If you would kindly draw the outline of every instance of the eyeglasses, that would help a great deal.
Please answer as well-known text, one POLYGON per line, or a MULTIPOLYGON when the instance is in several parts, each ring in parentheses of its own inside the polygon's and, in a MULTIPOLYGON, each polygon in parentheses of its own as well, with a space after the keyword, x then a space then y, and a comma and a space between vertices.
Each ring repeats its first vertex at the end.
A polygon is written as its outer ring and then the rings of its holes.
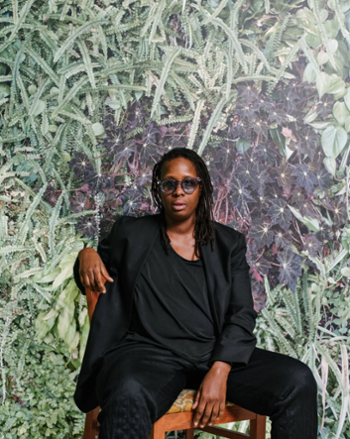
POLYGON ((174 179, 168 179, 161 181, 157 181, 157 184, 161 186, 160 187, 163 193, 167 194, 171 194, 172 193, 176 190, 178 183, 180 183, 183 190, 186 194, 190 194, 194 192, 196 189, 201 179, 200 177, 196 177, 192 178, 187 177, 181 181, 178 181, 174 179))

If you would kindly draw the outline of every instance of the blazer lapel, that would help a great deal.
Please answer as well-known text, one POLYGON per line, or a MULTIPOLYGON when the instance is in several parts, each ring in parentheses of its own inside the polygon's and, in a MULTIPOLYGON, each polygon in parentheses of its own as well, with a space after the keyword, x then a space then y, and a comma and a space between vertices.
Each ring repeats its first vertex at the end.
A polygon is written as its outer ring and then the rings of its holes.
POLYGON ((209 297, 209 301, 214 319, 217 332, 217 335, 221 333, 222 327, 224 323, 224 311, 227 307, 230 297, 229 291, 231 279, 230 278, 230 268, 229 249, 225 243, 220 237, 217 229, 215 226, 216 241, 214 251, 211 250, 210 242, 201 246, 203 262, 209 297))
POLYGON ((131 309, 133 294, 136 282, 139 276, 145 262, 160 232, 159 227, 159 214, 145 216, 139 224, 138 228, 131 224, 132 230, 129 236, 126 248, 126 252, 123 256, 125 261, 125 269, 122 273, 122 279, 123 291, 127 292, 125 297, 127 306, 130 311, 129 316, 129 322, 131 317, 131 309))

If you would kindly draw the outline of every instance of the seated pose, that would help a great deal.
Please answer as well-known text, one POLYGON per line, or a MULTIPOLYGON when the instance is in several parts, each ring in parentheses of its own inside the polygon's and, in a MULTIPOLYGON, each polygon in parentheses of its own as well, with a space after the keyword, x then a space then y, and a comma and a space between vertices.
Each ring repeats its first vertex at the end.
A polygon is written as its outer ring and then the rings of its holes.
POLYGON ((288 356, 256 348, 256 339, 253 333, 256 316, 254 308, 246 252, 245 238, 243 234, 213 220, 212 207, 213 189, 206 164, 196 152, 185 148, 175 148, 164 155, 153 168, 152 195, 159 210, 158 214, 135 217, 121 216, 114 224, 109 236, 100 242, 97 252, 91 248, 81 249, 74 267, 74 274, 77 285, 84 294, 84 288, 102 292, 96 306, 74 398, 79 409, 85 413, 99 406, 100 439, 147 439, 152 430, 152 424, 166 413, 184 387, 197 390, 193 406, 193 428, 210 425, 221 417, 227 400, 256 413, 269 416, 272 421, 272 439, 317 439, 317 386, 311 370, 303 363, 288 356), (104 286, 101 276, 107 280, 104 286))

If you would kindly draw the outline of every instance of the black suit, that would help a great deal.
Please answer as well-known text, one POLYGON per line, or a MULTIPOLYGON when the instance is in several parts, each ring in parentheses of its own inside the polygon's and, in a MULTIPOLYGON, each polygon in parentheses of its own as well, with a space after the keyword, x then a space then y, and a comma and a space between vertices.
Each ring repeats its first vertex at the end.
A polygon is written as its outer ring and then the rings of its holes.
MULTIPOLYGON (((77 405, 84 412, 90 411, 98 405, 94 390, 96 373, 103 355, 118 342, 127 331, 131 316, 132 293, 139 273, 160 230, 158 221, 160 214, 138 217, 121 216, 114 224, 109 236, 99 243, 98 252, 114 282, 106 282, 106 294, 102 294, 99 298, 91 324, 91 328, 74 398, 77 405)), ((246 248, 244 235, 227 226, 215 222, 216 244, 213 252, 209 243, 201 247, 203 262, 206 274, 206 279, 218 337, 211 361, 222 361, 247 364, 257 342, 253 333, 256 318, 250 284, 249 269, 245 256, 246 248)), ((85 291, 79 279, 79 262, 78 257, 74 267, 75 281, 84 295, 85 291)))
MULTIPOLYGON (((139 274, 159 233, 159 215, 151 215, 138 218, 123 216, 116 221, 109 236, 99 244, 98 252, 114 282, 106 282, 106 294, 100 295, 91 324, 91 328, 74 398, 77 405, 84 413, 99 405, 103 408, 98 418, 101 423, 100 439, 118 439, 124 437, 147 438, 153 422, 167 411, 178 394, 184 387, 197 388, 215 360, 233 363, 227 382, 227 400, 260 414, 270 416, 273 422, 272 439, 316 439, 317 425, 316 397, 317 391, 315 381, 309 368, 299 361, 290 357, 256 348, 256 340, 253 333, 256 316, 253 306, 244 235, 227 226, 215 222, 216 245, 213 252, 209 243, 200 247, 217 339, 210 361, 200 363, 196 366, 172 353, 168 350, 138 342, 121 340, 128 329, 131 316, 132 294, 139 274)), ((84 289, 79 278, 79 259, 74 267, 75 281, 84 294, 84 289)))

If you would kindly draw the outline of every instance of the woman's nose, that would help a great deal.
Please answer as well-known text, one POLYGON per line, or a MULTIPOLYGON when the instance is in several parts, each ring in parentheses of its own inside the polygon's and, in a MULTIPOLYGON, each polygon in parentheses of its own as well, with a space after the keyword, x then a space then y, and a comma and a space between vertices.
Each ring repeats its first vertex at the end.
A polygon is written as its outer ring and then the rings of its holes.
POLYGON ((177 194, 180 193, 180 194, 183 193, 184 193, 184 192, 181 185, 181 181, 179 181, 176 183, 176 187, 173 193, 177 194))

